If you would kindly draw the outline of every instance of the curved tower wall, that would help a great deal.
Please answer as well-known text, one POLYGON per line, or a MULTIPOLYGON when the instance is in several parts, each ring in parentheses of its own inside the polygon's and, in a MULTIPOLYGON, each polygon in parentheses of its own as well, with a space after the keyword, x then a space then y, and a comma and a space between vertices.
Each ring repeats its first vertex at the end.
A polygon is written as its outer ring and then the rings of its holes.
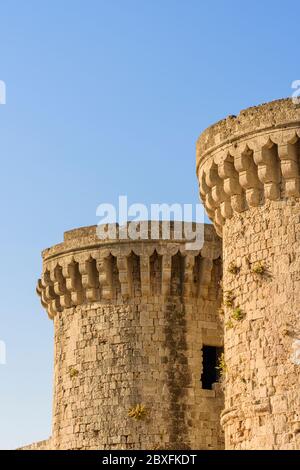
POLYGON ((226 382, 225 380, 225 407, 221 419, 225 432, 225 444, 227 449, 300 449, 300 443, 300 225, 300 109, 289 100, 282 100, 242 111, 238 117, 231 116, 209 128, 201 135, 197 144, 197 171, 200 187, 200 194, 208 213, 223 241, 223 272, 226 382))
POLYGON ((201 251, 186 252, 184 240, 176 240, 172 234, 171 240, 98 240, 95 227, 88 227, 66 232, 64 242, 43 252, 43 273, 37 289, 43 305, 54 322, 55 347, 54 367, 53 430, 49 446, 54 449, 222 449, 223 439, 219 424, 220 411, 223 407, 223 399, 218 384, 211 390, 203 390, 201 386, 202 362, 201 353, 202 345, 222 346, 222 331, 218 319, 218 309, 220 304, 219 285, 221 273, 221 246, 212 226, 205 226, 205 240, 201 251))

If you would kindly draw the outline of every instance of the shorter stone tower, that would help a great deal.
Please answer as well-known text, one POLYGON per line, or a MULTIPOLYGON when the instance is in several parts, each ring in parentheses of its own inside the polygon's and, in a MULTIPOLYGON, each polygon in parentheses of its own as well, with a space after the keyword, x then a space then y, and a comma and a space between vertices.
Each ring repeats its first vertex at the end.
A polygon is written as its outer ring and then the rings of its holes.
POLYGON ((41 444, 43 448, 60 449, 222 449, 222 435, 219 424, 219 416, 224 403, 218 384, 200 384, 204 379, 202 363, 203 346, 212 348, 222 347, 222 330, 218 320, 218 309, 220 304, 219 283, 221 276, 221 250, 220 241, 212 226, 206 225, 204 232, 204 245, 200 251, 187 251, 185 240, 176 239, 172 226, 170 239, 139 239, 134 241, 120 238, 101 240, 96 236, 96 226, 77 229, 65 233, 64 242, 43 252, 43 273, 37 288, 42 303, 54 323, 55 346, 54 369, 53 428, 51 439, 41 444))

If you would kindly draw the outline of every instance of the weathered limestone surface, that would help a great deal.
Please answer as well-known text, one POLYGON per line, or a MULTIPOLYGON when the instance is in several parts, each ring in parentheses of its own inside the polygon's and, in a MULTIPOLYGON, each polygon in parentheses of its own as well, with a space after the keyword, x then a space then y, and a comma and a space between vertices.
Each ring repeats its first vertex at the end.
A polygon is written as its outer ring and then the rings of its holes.
POLYGON ((54 322, 55 339, 54 370, 53 428, 49 449, 219 449, 224 445, 219 423, 220 413, 223 406, 223 396, 218 384, 211 390, 202 390, 200 379, 202 371, 201 350, 203 344, 217 346, 222 346, 222 328, 217 313, 220 303, 219 285, 221 274, 221 244, 212 226, 205 226, 205 243, 200 251, 186 251, 185 240, 176 240, 173 234, 170 240, 99 240, 95 226, 67 232, 63 243, 43 251, 43 272, 37 288, 43 305, 54 322), (128 411, 138 405, 144 407, 143 420, 128 416, 128 411))
POLYGON ((299 196, 300 162, 300 109, 289 100, 282 100, 240 112, 240 116, 227 118, 206 130, 199 139, 197 146, 197 172, 199 179, 201 197, 218 233, 223 237, 223 274, 226 377, 225 384, 225 406, 221 420, 225 433, 225 445, 227 449, 300 449, 300 356, 299 352, 300 326, 300 200, 299 196))

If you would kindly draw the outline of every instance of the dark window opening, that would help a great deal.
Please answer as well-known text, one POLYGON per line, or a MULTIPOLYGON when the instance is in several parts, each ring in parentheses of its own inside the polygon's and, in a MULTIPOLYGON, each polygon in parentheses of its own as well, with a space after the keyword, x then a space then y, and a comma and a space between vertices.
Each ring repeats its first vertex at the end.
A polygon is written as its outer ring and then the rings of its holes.
POLYGON ((211 390, 213 384, 219 381, 220 376, 219 372, 217 368, 221 354, 223 353, 223 348, 211 346, 204 345, 202 349, 202 357, 203 359, 201 380, 202 384, 202 388, 205 389, 211 390))

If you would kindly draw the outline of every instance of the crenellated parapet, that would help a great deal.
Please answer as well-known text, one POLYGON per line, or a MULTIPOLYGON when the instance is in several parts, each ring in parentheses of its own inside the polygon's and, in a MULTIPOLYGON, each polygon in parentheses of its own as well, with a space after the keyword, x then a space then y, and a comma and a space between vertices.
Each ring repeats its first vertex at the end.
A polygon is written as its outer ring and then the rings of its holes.
POLYGON ((267 200, 276 201, 292 197, 300 197, 300 107, 294 104, 289 98, 247 109, 237 116, 230 116, 207 129, 200 137, 197 143, 197 171, 201 197, 210 218, 214 223, 218 234, 222 235, 223 226, 226 220, 232 218, 235 213, 240 213, 252 207, 258 207, 264 205, 267 200))
POLYGON ((152 238, 132 240, 122 238, 121 233, 117 233, 117 238, 102 240, 97 237, 97 226, 91 226, 66 232, 64 242, 43 251, 43 270, 41 278, 38 282, 37 290, 43 306, 47 311, 50 318, 54 318, 57 312, 62 312, 64 309, 93 302, 126 302, 130 299, 145 297, 153 295, 190 297, 205 296, 211 279, 214 261, 221 257, 221 247, 220 242, 212 227, 205 225, 204 236, 205 240, 201 250, 186 250, 186 240, 176 238, 176 232, 172 225, 169 239, 160 239, 161 230, 156 240, 152 238))

